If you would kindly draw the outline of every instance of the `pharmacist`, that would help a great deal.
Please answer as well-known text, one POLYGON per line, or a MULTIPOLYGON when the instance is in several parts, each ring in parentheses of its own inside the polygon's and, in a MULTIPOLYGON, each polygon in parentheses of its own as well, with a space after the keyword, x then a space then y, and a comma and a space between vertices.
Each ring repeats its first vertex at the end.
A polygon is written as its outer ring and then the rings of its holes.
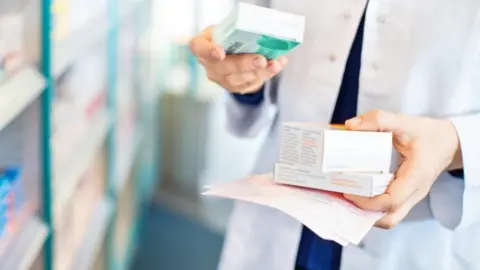
POLYGON ((254 137, 264 128, 269 128, 269 134, 254 169, 256 173, 271 172, 278 155, 279 141, 279 124, 283 121, 327 122, 345 123, 351 130, 393 131, 395 148, 403 158, 394 180, 386 194, 372 198, 346 197, 361 208, 388 212, 359 246, 342 247, 319 238, 292 218, 269 208, 237 201, 232 214, 219 268, 223 270, 289 270, 293 269, 396 270, 459 270, 480 269, 479 251, 480 247, 480 0, 419 1, 415 0, 371 0, 367 7, 367 0, 346 1, 324 0, 275 0, 270 7, 306 16, 306 30, 303 44, 285 57, 270 61, 258 55, 226 55, 222 48, 211 41, 210 29, 205 30, 192 40, 191 49, 205 67, 210 79, 229 91, 230 98, 227 110, 231 130, 239 136, 254 137), (269 117, 270 108, 276 108, 273 125, 269 117))

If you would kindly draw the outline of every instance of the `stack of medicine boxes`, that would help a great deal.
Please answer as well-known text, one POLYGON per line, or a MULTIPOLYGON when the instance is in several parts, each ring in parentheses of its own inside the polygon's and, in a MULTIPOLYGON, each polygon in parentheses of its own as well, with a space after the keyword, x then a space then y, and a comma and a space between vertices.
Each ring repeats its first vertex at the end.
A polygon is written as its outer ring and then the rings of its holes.
POLYGON ((387 132, 373 132, 351 131, 327 128, 318 124, 296 123, 285 123, 282 128, 280 161, 275 164, 274 175, 274 181, 278 183, 341 193, 370 197, 384 193, 393 176, 390 172, 391 167, 393 149, 392 142, 392 134, 387 132))

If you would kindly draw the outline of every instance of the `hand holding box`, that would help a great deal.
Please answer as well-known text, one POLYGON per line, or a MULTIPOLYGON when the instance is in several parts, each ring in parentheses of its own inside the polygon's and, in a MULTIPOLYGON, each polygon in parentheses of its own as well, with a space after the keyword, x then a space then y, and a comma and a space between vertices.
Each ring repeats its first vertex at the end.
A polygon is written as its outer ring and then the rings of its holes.
POLYGON ((225 48, 227 54, 234 54, 255 53, 263 55, 268 59, 275 59, 285 54, 295 48, 303 41, 303 37, 305 25, 305 17, 245 3, 239 3, 229 16, 222 22, 213 29, 213 41, 225 48))

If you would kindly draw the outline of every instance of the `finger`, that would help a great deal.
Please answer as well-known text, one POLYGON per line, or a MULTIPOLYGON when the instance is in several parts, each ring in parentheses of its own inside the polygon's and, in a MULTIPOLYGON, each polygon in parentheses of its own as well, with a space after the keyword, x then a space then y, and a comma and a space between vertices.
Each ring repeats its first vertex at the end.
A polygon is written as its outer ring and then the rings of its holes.
POLYGON ((248 82, 254 81, 261 78, 258 78, 256 73, 254 72, 247 72, 245 73, 239 73, 231 74, 226 76, 225 79, 228 83, 234 87, 237 87, 242 85, 248 82))
POLYGON ((202 32, 190 41, 190 49, 195 56, 202 59, 206 61, 213 61, 222 60, 226 57, 224 49, 220 46, 212 42, 211 37, 211 26, 202 32))
POLYGON ((421 187, 422 181, 415 176, 414 172, 417 167, 412 159, 406 159, 401 165, 397 171, 395 177, 391 182, 385 193, 371 198, 346 194, 344 196, 345 198, 353 203, 360 208, 371 211, 386 212, 394 212, 415 194, 421 187))
POLYGON ((413 197, 408 200, 400 207, 395 211, 391 213, 389 213, 384 216, 375 223, 375 227, 383 228, 388 230, 393 228, 406 218, 409 213, 418 202, 419 200, 415 197, 417 196, 411 196, 413 197))
POLYGON ((261 88, 264 83, 264 81, 259 79, 253 81, 249 81, 243 84, 236 87, 229 88, 230 92, 244 94, 250 93, 256 91, 261 88))
POLYGON ((348 120, 345 123, 346 129, 351 130, 374 131, 378 131, 401 132, 409 123, 402 120, 404 120, 402 115, 384 111, 380 110, 373 110, 364 114, 348 120))
POLYGON ((258 82, 262 84, 266 81, 270 79, 278 73, 279 72, 271 72, 267 67, 266 69, 262 69, 256 70, 247 74, 246 73, 240 74, 236 74, 230 75, 235 77, 238 76, 242 76, 238 81, 242 82, 243 80, 243 85, 242 83, 238 83, 234 86, 238 86, 240 88, 245 87, 246 91, 251 91, 250 88, 252 82, 255 86, 258 82))
POLYGON ((241 55, 230 55, 226 57, 223 61, 217 61, 210 64, 207 68, 212 70, 212 72, 222 75, 226 75, 238 73, 243 73, 248 72, 259 69, 265 68, 267 65, 267 61, 264 56, 253 54, 245 54, 241 55))
POLYGON ((245 81, 244 85, 240 85, 234 90, 240 93, 248 93, 256 90, 262 86, 265 82, 266 81, 270 79, 283 69, 278 70, 277 72, 273 72, 267 68, 265 69, 254 70, 254 74, 256 75, 256 79, 251 81, 245 81))
POLYGON ((288 63, 288 59, 286 57, 282 56, 282 57, 277 58, 279 59, 269 61, 268 66, 268 70, 273 73, 275 74, 278 73, 285 68, 286 64, 288 63))

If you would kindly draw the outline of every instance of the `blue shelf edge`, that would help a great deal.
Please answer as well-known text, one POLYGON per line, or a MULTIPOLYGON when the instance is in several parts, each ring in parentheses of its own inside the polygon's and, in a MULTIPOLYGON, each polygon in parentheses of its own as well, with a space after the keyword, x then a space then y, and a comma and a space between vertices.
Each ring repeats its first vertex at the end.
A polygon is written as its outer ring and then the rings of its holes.
POLYGON ((41 96, 41 142, 42 182, 42 209, 43 219, 49 230, 49 232, 46 238, 44 248, 44 269, 49 270, 53 269, 54 251, 54 243, 53 228, 52 189, 52 172, 50 139, 51 137, 51 112, 53 93, 52 72, 52 59, 51 54, 52 42, 51 38, 52 20, 51 12, 52 0, 42 0, 41 5, 41 72, 45 79, 46 86, 41 96))

